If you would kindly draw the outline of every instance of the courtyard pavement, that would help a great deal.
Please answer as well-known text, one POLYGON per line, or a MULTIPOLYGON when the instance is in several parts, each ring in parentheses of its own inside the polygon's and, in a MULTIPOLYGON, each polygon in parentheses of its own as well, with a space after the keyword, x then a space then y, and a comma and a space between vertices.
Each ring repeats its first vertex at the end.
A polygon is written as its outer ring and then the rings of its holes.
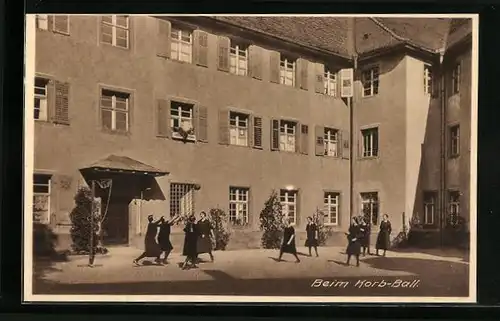
POLYGON ((140 266, 134 266, 133 259, 141 252, 135 248, 111 248, 108 255, 96 257, 95 266, 91 268, 87 266, 88 258, 84 256, 72 256, 65 262, 52 262, 36 261, 34 270, 33 294, 124 294, 223 295, 342 296, 468 296, 469 286, 468 275, 469 271, 468 254, 457 250, 408 250, 388 253, 386 257, 368 256, 362 257, 360 267, 344 265, 345 255, 342 248, 336 247, 319 248, 320 257, 310 257, 303 254, 308 251, 304 248, 299 248, 301 263, 295 263, 293 256, 285 254, 281 263, 276 261, 278 251, 261 249, 253 250, 215 251, 215 262, 209 262, 208 254, 199 257, 207 262, 201 262, 196 269, 182 270, 178 265, 185 259, 177 252, 172 253, 167 265, 157 265, 147 260, 140 266))

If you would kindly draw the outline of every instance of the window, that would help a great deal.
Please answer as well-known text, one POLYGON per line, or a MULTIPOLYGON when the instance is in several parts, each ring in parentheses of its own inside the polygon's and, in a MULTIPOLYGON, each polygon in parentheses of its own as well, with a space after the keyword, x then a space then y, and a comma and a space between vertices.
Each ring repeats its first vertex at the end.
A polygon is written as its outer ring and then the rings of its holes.
POLYGON ((370 192, 368 193, 361 193, 363 215, 367 218, 372 225, 376 225, 378 224, 379 214, 379 204, 378 193, 376 192, 370 192))
POLYGON ((44 14, 38 14, 40 15, 36 15, 36 28, 42 30, 48 30, 48 15, 44 14))
POLYGON ((230 112, 230 144, 233 145, 244 146, 248 146, 249 124, 248 125, 249 116, 245 114, 233 112, 230 112))
POLYGON ((295 61, 287 58, 281 57, 280 68, 280 83, 283 84, 290 86, 294 86, 295 84, 295 68, 296 66, 295 61))
POLYGON ((190 104, 171 101, 171 122, 172 136, 175 138, 183 138, 181 131, 188 133, 187 138, 191 140, 195 140, 194 129, 194 105, 190 104))
POLYGON ((338 155, 338 134, 337 130, 329 128, 325 128, 324 139, 325 154, 324 155, 328 156, 337 157, 338 155))
POLYGON ((460 192, 458 191, 449 191, 449 200, 448 204, 449 206, 449 210, 450 220, 452 224, 456 224, 458 222, 458 218, 460 214, 460 192))
POLYGON ((379 67, 373 67, 362 72, 363 94, 364 97, 367 97, 372 96, 378 94, 379 86, 379 67))
POLYGON ((379 146, 378 137, 378 128, 372 128, 368 129, 362 130, 363 145, 363 157, 377 157, 378 155, 378 144, 379 146))
POLYGON ((455 125, 455 126, 450 127, 450 153, 450 157, 456 157, 459 155, 460 151, 460 129, 459 125, 455 125))
POLYGON ((436 192, 424 192, 424 224, 427 225, 434 225, 435 219, 435 210, 437 194, 436 192))
POLYGON ((49 223, 50 219, 50 189, 51 177, 48 175, 43 175, 35 174, 33 177, 33 221, 36 223, 49 223))
POLYGON ((236 225, 247 225, 249 222, 248 211, 249 189, 246 188, 230 187, 229 216, 229 220, 231 224, 236 225))
POLYGON ((460 87, 461 67, 460 63, 459 63, 455 65, 452 71, 452 94, 456 94, 459 93, 460 87))
POLYGON ((240 44, 231 43, 230 52, 230 72, 234 74, 243 76, 247 75, 248 67, 248 50, 247 46, 244 46, 240 44))
POLYGON ((289 221, 293 226, 296 222, 297 208, 297 191, 285 190, 280 190, 280 200, 282 208, 282 212, 284 217, 289 220, 289 221))
POLYGON ((332 96, 336 96, 337 88, 337 74, 333 72, 327 70, 324 75, 324 94, 332 96))
POLYGON ((193 36, 192 31, 188 30, 183 30, 176 28, 172 27, 171 32, 171 59, 180 61, 188 63, 192 63, 192 52, 193 36))
POLYGON ((34 87, 34 120, 47 121, 48 119, 48 113, 47 92, 47 88, 48 80, 40 77, 36 77, 34 87))
POLYGON ((326 192, 324 195, 324 204, 326 212, 327 218, 326 224, 331 225, 338 225, 339 205, 339 193, 326 192))
POLYGON ((297 125, 295 122, 287 121, 282 120, 281 122, 280 120, 280 150, 282 151, 295 152, 296 150, 296 135, 297 125))
POLYGON ((428 95, 431 95, 432 93, 432 70, 430 65, 424 65, 424 93, 428 95))
POLYGON ((103 16, 101 22, 101 42, 112 45, 118 47, 125 48, 129 48, 129 37, 130 33, 129 26, 129 17, 125 16, 111 15, 113 16, 103 16))
POLYGON ((104 89, 102 89, 100 102, 101 106, 101 115, 102 125, 104 129, 115 131, 128 132, 129 128, 129 102, 130 94, 126 93, 120 92, 104 89))
POLYGON ((177 215, 184 216, 195 215, 195 200, 194 196, 195 186, 194 184, 171 183, 170 188, 170 215, 173 216, 177 215))

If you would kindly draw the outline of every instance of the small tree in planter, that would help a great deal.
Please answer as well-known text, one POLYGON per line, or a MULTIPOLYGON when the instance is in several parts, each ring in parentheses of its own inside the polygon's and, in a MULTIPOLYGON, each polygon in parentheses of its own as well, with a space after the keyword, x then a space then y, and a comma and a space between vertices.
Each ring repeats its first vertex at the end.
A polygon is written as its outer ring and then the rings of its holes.
POLYGON ((264 232, 261 239, 261 244, 263 248, 268 249, 275 249, 280 248, 282 240, 282 232, 286 226, 284 222, 284 216, 282 212, 282 207, 280 202, 279 197, 275 191, 273 191, 268 199, 265 203, 264 207, 260 214, 260 230, 264 232))
POLYGON ((218 208, 214 208, 210 210, 209 215, 215 237, 215 240, 213 240, 213 249, 217 251, 218 250, 225 250, 229 242, 230 237, 230 233, 227 228, 227 223, 228 225, 227 215, 224 210, 218 208))
POLYGON ((318 229, 318 246, 322 246, 326 245, 327 240, 333 235, 333 229, 330 227, 325 225, 325 218, 326 216, 323 211, 317 209, 315 213, 313 214, 312 218, 318 229))

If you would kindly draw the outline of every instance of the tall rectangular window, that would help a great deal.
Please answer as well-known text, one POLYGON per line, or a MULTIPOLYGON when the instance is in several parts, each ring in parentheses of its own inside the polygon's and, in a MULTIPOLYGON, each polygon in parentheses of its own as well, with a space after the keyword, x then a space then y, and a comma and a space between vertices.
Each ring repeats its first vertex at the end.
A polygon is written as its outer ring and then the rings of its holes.
POLYGON ((337 73, 333 72, 327 69, 324 75, 324 94, 331 96, 336 96, 337 88, 337 73))
POLYGON ((280 68, 280 83, 286 85, 290 86, 294 86, 295 84, 295 78, 296 64, 295 60, 282 56, 281 55, 280 68))
POLYGON ((458 218, 460 215, 460 192, 458 191, 449 191, 448 202, 449 210, 450 220, 452 224, 456 224, 458 222, 458 218))
POLYGON ((426 225, 434 225, 435 221, 435 210, 437 197, 437 193, 435 192, 424 192, 424 223, 426 225))
POLYGON ((129 48, 130 29, 129 28, 129 16, 109 15, 111 16, 103 16, 101 20, 101 42, 109 44, 118 47, 125 48, 129 48))
POLYGON ((365 193, 361 193, 362 207, 363 214, 365 218, 367 218, 372 225, 377 225, 379 221, 379 202, 378 193, 376 192, 369 192, 365 193))
POLYGON ((47 224, 50 220, 50 205, 51 183, 51 176, 47 175, 34 174, 33 179, 33 222, 47 224))
POLYGON ((379 141, 378 128, 369 128, 371 129, 366 129, 362 130, 363 148, 363 157, 376 157, 378 156, 379 148, 379 141))
POLYGON ((297 123, 290 121, 281 120, 280 123, 280 150, 283 151, 295 152, 296 150, 296 139, 297 123))
POLYGON ((297 191, 289 190, 282 190, 284 189, 280 190, 280 200, 282 208, 282 212, 285 218, 289 220, 289 221, 293 226, 296 222, 297 212, 297 197, 298 193, 297 191))
POLYGON ((229 220, 231 224, 236 225, 247 225, 249 222, 249 215, 248 211, 249 205, 249 188, 230 187, 229 216, 229 220))
POLYGON ((430 95, 432 94, 432 77, 432 67, 433 66, 425 64, 427 65, 424 65, 424 90, 425 94, 430 95))
POLYGON ((379 67, 373 67, 371 68, 363 71, 362 73, 363 95, 365 97, 373 96, 378 94, 379 88, 379 67))
POLYGON ((449 147, 450 151, 449 153, 450 157, 455 157, 459 156, 460 152, 460 129, 459 125, 455 125, 455 126, 450 127, 449 132, 450 133, 449 140, 449 147))
POLYGON ((182 132, 187 132, 187 139, 193 140, 195 139, 194 126, 194 105, 190 104, 173 101, 172 100, 170 113, 172 136, 179 139, 183 138, 182 132))
POLYGON ((243 76, 247 75, 248 69, 248 46, 242 44, 238 44, 231 41, 230 50, 230 72, 234 74, 243 76))
POLYGON ((36 15, 36 28, 42 30, 48 30, 48 15, 46 14, 38 14, 40 15, 36 15))
POLYGON ((185 30, 173 27, 171 29, 171 59, 180 61, 188 63, 192 63, 193 55, 193 34, 191 30, 185 30))
POLYGON ((339 193, 328 192, 324 192, 324 204, 326 212, 326 224, 331 225, 338 225, 339 209, 339 200, 340 196, 339 193))
POLYGON ((246 114, 234 112, 230 112, 230 144, 233 145, 244 146, 248 146, 249 130, 249 116, 246 114))
POLYGON ((130 94, 106 89, 101 89, 101 95, 100 102, 102 126, 104 129, 122 132, 128 132, 129 128, 129 112, 130 94))
POLYGON ((461 65, 462 64, 458 63, 453 67, 452 74, 452 93, 455 94, 459 93, 460 89, 461 73, 461 65))
POLYGON ((334 129, 330 128, 325 128, 324 140, 325 150, 325 155, 327 156, 338 157, 338 131, 334 129))
POLYGON ((34 120, 47 121, 48 117, 47 88, 48 80, 40 77, 36 77, 34 87, 34 120))
POLYGON ((194 184, 170 183, 170 215, 173 216, 177 215, 184 216, 195 215, 195 188, 194 184))

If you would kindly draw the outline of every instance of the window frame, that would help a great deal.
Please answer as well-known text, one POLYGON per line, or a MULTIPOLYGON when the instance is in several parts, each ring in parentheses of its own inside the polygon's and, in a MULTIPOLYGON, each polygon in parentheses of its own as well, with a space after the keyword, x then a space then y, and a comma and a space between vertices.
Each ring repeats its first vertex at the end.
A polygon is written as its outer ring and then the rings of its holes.
POLYGON ((325 223, 323 224, 326 226, 339 226, 339 222, 340 212, 339 214, 340 206, 340 192, 332 191, 324 191, 324 206, 325 210, 327 213, 327 219, 325 223), (335 221, 333 224, 332 219, 332 214, 331 210, 333 206, 335 209, 335 221), (333 199, 335 199, 335 202, 332 202, 333 199))
POLYGON ((365 208, 364 204, 368 204, 369 206, 370 214, 369 212, 370 225, 374 226, 378 226, 380 222, 380 212, 381 214, 380 207, 380 196, 378 191, 373 191, 369 192, 362 192, 360 193, 361 203, 361 211, 366 218, 365 208), (376 205, 377 212, 376 210, 376 215, 375 217, 374 215, 374 206, 376 205), (375 220, 374 222, 374 216, 375 220), (375 196, 374 198, 372 197, 375 196))
POLYGON ((177 139, 184 140, 184 137, 180 134, 179 134, 178 130, 182 125, 183 120, 189 120, 191 124, 191 128, 195 131, 187 136, 186 140, 191 141, 196 141, 196 125, 195 110, 197 103, 176 98, 172 98, 170 101, 169 111, 170 119, 170 124, 169 124, 172 136, 173 139, 177 139), (187 111, 182 109, 187 106, 189 109, 190 116, 188 117, 182 115, 183 110, 185 112, 187 111), (176 108, 178 115, 173 115, 172 112, 174 110, 173 105, 178 104, 177 108, 176 108), (178 119, 179 126, 177 127, 174 126, 175 119, 178 119))
POLYGON ((323 94, 333 97, 337 97, 337 93, 338 79, 338 74, 337 72, 333 72, 329 69, 325 69, 323 81, 324 83, 324 90, 323 94))
POLYGON ((190 215, 194 215, 196 212, 196 196, 197 184, 191 183, 172 181, 174 182, 170 182, 169 189, 169 204, 170 214, 172 218, 177 214, 186 217, 190 215), (187 195, 189 195, 188 198, 188 206, 182 206, 182 198, 187 195), (176 199, 175 195, 182 195, 176 199), (173 188, 178 186, 178 189, 173 188), (185 214, 185 209, 187 211, 185 214))
POLYGON ((339 157, 339 130, 334 128, 328 127, 324 127, 324 135, 323 139, 324 147, 324 156, 331 157, 339 157), (334 145, 335 147, 335 155, 330 155, 329 152, 330 150, 329 145, 334 145), (332 140, 332 135, 333 137, 334 135, 334 140, 332 140), (333 131, 333 135, 332 134, 333 131))
POLYGON ((100 86, 99 91, 99 111, 100 125, 103 130, 107 132, 112 133, 129 134, 131 130, 131 118, 132 98, 133 94, 129 91, 121 89, 104 86, 100 86), (116 129, 116 113, 125 113, 126 117, 126 130, 116 129), (111 107, 103 107, 102 103, 104 90, 113 94, 111 97, 111 107), (125 103, 126 109, 116 109, 117 94, 127 96, 125 99, 125 103), (103 114, 103 110, 110 111, 111 113, 111 128, 106 128, 104 125, 103 114))
POLYGON ((436 214, 437 196, 437 192, 435 191, 424 191, 423 194, 423 225, 426 226, 434 226, 436 223, 436 214), (428 220, 428 210, 429 206, 432 210, 432 212, 430 216, 431 220, 428 220))
POLYGON ((35 27, 37 30, 41 30, 48 31, 49 29, 49 15, 47 14, 37 14, 35 17, 35 27), (41 28, 39 22, 40 21, 45 21, 46 25, 46 27, 45 28, 41 28))
POLYGON ((449 140, 448 144, 449 152, 449 157, 452 158, 456 158, 460 156, 460 125, 458 124, 453 124, 449 126, 449 140), (455 132, 456 129, 456 134, 455 132))
MULTIPOLYGON (((51 80, 46 77, 35 75, 34 80, 33 89, 34 87, 34 110, 33 119, 38 122, 47 122, 50 120, 49 113, 49 96, 48 87, 49 83, 51 80), (44 109, 45 119, 36 118, 35 116, 36 114, 35 110, 37 109, 36 105, 37 105, 35 101, 38 99, 40 101, 39 106, 41 106, 42 99, 44 102, 44 109), (43 88, 45 92, 44 96, 37 94, 36 89, 40 89, 43 87, 37 87, 36 85, 37 79, 42 80, 45 84, 43 88), (43 99, 40 98, 43 97, 43 99)), ((41 107, 39 107, 38 110, 41 110, 41 107)))
POLYGON ((246 187, 234 186, 229 186, 229 204, 228 219, 230 224, 234 227, 245 227, 250 225, 250 213, 249 209, 250 205, 250 188, 246 187), (243 212, 243 220, 244 222, 240 224, 236 224, 235 222, 240 216, 240 211, 243 212), (233 216, 231 206, 234 203, 234 222, 232 219, 233 216), (244 211, 240 209, 239 205, 244 205, 247 207, 244 211), (239 198, 240 195, 244 195, 245 199, 243 202, 239 198), (232 199, 232 195, 234 195, 235 199, 232 199), (244 213, 246 210, 246 214, 244 213))
POLYGON ((170 59, 174 61, 191 64, 193 63, 194 45, 194 31, 191 29, 183 26, 173 25, 172 24, 170 34, 170 59), (189 49, 189 60, 187 61, 180 59, 183 53, 182 49, 184 45, 188 45, 189 49), (183 33, 187 33, 189 37, 189 42, 183 40, 183 33), (177 32, 177 37, 173 36, 174 32, 177 32), (174 44, 178 45, 175 51, 174 49, 174 44))
POLYGON ((107 45, 109 45, 113 47, 122 49, 129 50, 131 46, 131 23, 130 16, 126 15, 102 15, 100 23, 100 43, 107 45), (118 38, 117 33, 117 29, 126 30, 126 47, 121 46, 116 44, 118 38), (111 27, 111 43, 103 41, 103 26, 111 27), (126 22, 126 27, 117 25, 117 17, 125 17, 127 24, 126 22), (106 17, 111 17, 111 23, 103 20, 106 17))
POLYGON ((366 98, 375 96, 379 94, 380 90, 380 65, 374 65, 367 67, 363 68, 361 72, 362 88, 362 97, 366 97, 366 98), (369 94, 366 94, 367 84, 369 84, 369 94), (370 73, 369 79, 366 79, 366 72, 370 73))
POLYGON ((244 112, 233 110, 229 110, 229 144, 233 146, 248 147, 250 146, 250 133, 251 135, 250 126, 250 119, 251 115, 244 112), (240 130, 245 130, 245 144, 239 144, 238 141, 239 136, 240 130), (234 129, 238 132, 235 138, 237 141, 236 143, 233 143, 232 131, 234 129), (239 126, 240 122, 240 117, 244 118, 245 127, 239 126), (232 116, 235 116, 235 121, 236 125, 232 125, 231 123, 233 119, 232 116))
POLYGON ((243 43, 230 39, 229 54, 229 73, 235 75, 244 76, 248 76, 249 72, 249 46, 243 43), (243 74, 240 73, 240 60, 244 61, 245 68, 243 74), (243 60, 242 57, 241 52, 246 53, 243 60), (235 65, 232 64, 233 60, 235 61, 235 65), (235 70, 233 71, 233 66, 235 70))
POLYGON ((294 189, 280 189, 280 195, 279 193, 280 200, 280 204, 282 208, 282 212, 285 219, 286 219, 290 222, 289 207, 292 206, 294 207, 293 216, 293 222, 290 223, 291 227, 292 226, 296 226, 297 222, 298 212, 297 203, 298 205, 298 197, 299 191, 294 189), (293 202, 289 202, 288 200, 291 195, 293 198, 293 202), (287 207, 287 210, 285 211, 284 207, 287 207), (285 199, 285 201, 283 201, 283 196, 285 199))
POLYGON ((433 69, 431 64, 424 64, 424 76, 423 74, 424 80, 424 94, 427 95, 432 96, 433 92, 433 69))
POLYGON ((298 125, 299 125, 298 121, 291 120, 285 119, 280 119, 279 122, 279 151, 285 152, 289 152, 293 153, 297 152, 297 131, 299 130, 298 125), (291 149, 289 144, 288 143, 288 139, 293 136, 293 150, 288 150, 291 149), (287 133, 287 129, 290 129, 288 128, 293 128, 293 134, 287 133), (282 139, 284 139, 285 143, 284 142, 285 146, 286 147, 282 148, 282 139), (293 126, 288 126, 288 125, 292 125, 293 126))
POLYGON ((361 137, 362 141, 361 152, 361 158, 364 159, 369 159, 378 158, 380 155, 380 131, 379 126, 373 126, 371 127, 361 128, 361 137), (370 148, 367 150, 365 142, 365 133, 369 133, 370 135, 370 148), (376 133, 377 138, 376 143, 376 149, 374 148, 375 142, 373 133, 376 133))
POLYGON ((33 182, 32 186, 33 192, 32 206, 33 222, 35 223, 46 224, 50 224, 51 220, 51 205, 52 179, 52 175, 48 174, 36 173, 36 171, 33 175, 33 182), (34 200, 36 196, 43 196, 47 197, 47 215, 46 220, 38 221, 34 221, 35 207, 34 200), (39 184, 35 183, 35 177, 38 176, 42 177, 47 180, 47 184, 39 184), (39 192, 35 192, 35 186, 46 186, 47 188, 47 192, 45 193, 39 192))
POLYGON ((448 189, 447 208, 447 212, 448 216, 453 216, 451 215, 456 214, 456 218, 460 217, 461 203, 461 194, 459 190, 454 189, 450 189, 449 191, 448 189))
POLYGON ((293 87, 296 85, 296 80, 297 74, 296 76, 297 64, 297 59, 291 57, 287 57, 282 54, 280 54, 280 64, 279 68, 280 74, 280 84, 293 87), (286 74, 290 73, 290 71, 292 75, 292 79, 291 84, 288 84, 286 80, 288 79, 286 74), (291 71, 289 65, 289 64, 291 64, 291 71))
POLYGON ((451 74, 451 83, 452 95, 459 94, 460 92, 461 72, 461 62, 456 62, 453 66, 451 74))

